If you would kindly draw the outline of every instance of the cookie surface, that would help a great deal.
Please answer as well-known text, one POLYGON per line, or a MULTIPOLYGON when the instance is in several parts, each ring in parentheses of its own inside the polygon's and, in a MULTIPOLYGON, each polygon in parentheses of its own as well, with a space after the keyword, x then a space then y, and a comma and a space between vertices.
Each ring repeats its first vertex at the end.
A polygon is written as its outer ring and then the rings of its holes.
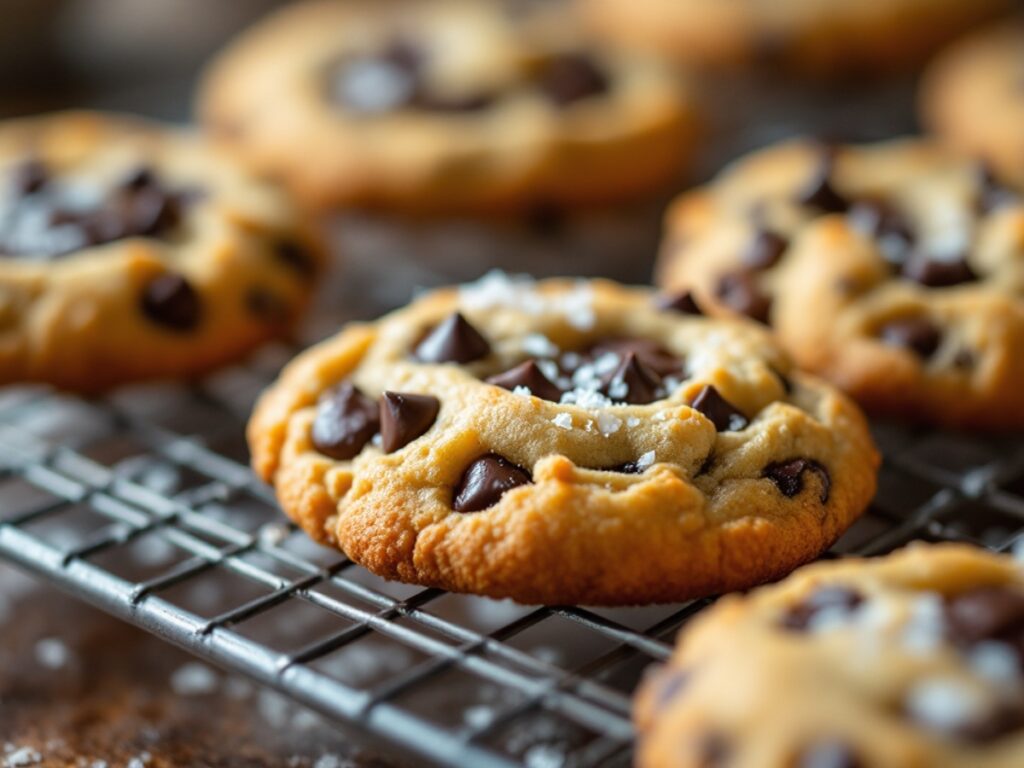
POLYGON ((920 62, 939 45, 964 31, 965 27, 985 19, 1006 8, 1005 0, 829 0, 644 0, 576 0, 583 16, 603 36, 631 48, 652 49, 687 64, 715 68, 770 67, 817 77, 869 72, 876 73, 905 69, 920 62))
POLYGON ((611 283, 561 280, 539 282, 493 274, 465 287, 434 292, 373 324, 353 326, 300 356, 262 398, 248 428, 256 472, 274 485, 285 511, 317 540, 338 545, 350 558, 387 578, 533 603, 618 604, 674 600, 739 588, 781 575, 827 548, 864 508, 874 491, 877 457, 861 414, 847 399, 815 380, 796 373, 764 332, 751 325, 688 315, 685 300, 660 310, 652 293, 611 283))
POLYGON ((662 65, 632 56, 612 55, 591 49, 566 20, 536 13, 517 14, 490 0, 433 0, 398 2, 318 0, 289 6, 242 35, 208 70, 199 104, 202 120, 225 145, 255 167, 283 179, 308 202, 322 206, 356 205, 413 211, 470 212, 545 204, 571 204, 623 199, 654 188, 677 176, 693 141, 696 111, 687 87, 662 65))
POLYGON ((923 123, 958 150, 986 160, 1002 177, 1024 186, 1024 21, 981 31, 956 44, 930 67, 923 82, 920 103, 923 123))
POLYGON ((39 381, 90 392, 131 380, 194 376, 242 355, 264 341, 285 331, 306 303, 320 258, 314 235, 279 192, 249 177, 193 136, 139 121, 88 113, 69 113, 0 123, 0 383, 39 381))
POLYGON ((711 185, 682 196, 670 208, 657 281, 668 290, 692 290, 699 304, 710 312, 723 315, 745 314, 770 324, 798 364, 833 381, 871 410, 942 424, 1011 429, 1024 426, 1024 267, 1024 201, 971 162, 922 142, 907 140, 867 146, 827 147, 807 142, 788 143, 752 154, 725 170, 711 185))
POLYGON ((819 768, 835 766, 869 768, 1010 768, 1024 764, 1024 573, 1018 561, 967 546, 916 544, 884 558, 821 563, 803 568, 781 583, 742 596, 728 596, 699 616, 684 630, 671 661, 648 677, 638 693, 634 712, 639 732, 638 768, 819 768))

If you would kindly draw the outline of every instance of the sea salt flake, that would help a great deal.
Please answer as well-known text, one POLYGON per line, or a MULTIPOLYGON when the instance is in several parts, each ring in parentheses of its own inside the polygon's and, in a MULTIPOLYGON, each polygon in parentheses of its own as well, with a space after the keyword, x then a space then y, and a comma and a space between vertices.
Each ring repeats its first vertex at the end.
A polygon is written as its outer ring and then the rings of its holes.
POLYGON ((994 641, 985 641, 977 644, 971 648, 967 655, 967 662, 973 672, 981 678, 998 685, 1006 684, 1015 685, 1021 675, 1021 671, 1017 656, 1013 648, 1005 643, 994 641))
POLYGON ((559 413, 551 419, 552 423, 563 429, 570 430, 573 428, 573 421, 571 415, 567 413, 559 413))
POLYGON ((636 460, 635 465, 639 470, 643 470, 651 466, 655 463, 656 457, 656 452, 652 450, 644 453, 636 460))
POLYGON ((188 662, 173 673, 171 677, 171 687, 178 696, 197 696, 210 694, 216 691, 218 680, 216 675, 209 667, 197 662, 188 662))
POLYGON ((537 357, 553 357, 559 354, 559 348, 549 339, 545 335, 538 333, 532 333, 525 336, 522 341, 522 347, 523 351, 530 355, 537 357))
POLYGON ((331 754, 324 754, 314 763, 313 768, 343 768, 342 760, 338 756, 331 754))
POLYGON ((638 417, 632 416, 626 419, 626 425, 630 428, 634 428, 640 425, 641 421, 638 417))
POLYGON ((902 644, 908 651, 923 653, 930 652, 942 644, 946 631, 945 610, 942 597, 934 593, 926 593, 916 598, 911 607, 909 620, 903 631, 902 644))
POLYGON ((612 414, 602 413, 597 416, 597 426, 600 433, 606 437, 618 432, 622 425, 622 420, 612 414))
POLYGON ((984 716, 986 709, 985 703, 975 690, 954 679, 933 678, 919 682, 912 687, 906 697, 906 709, 916 721, 935 730, 948 732, 961 729, 979 720, 984 716))
POLYGON ((37 751, 30 747, 21 747, 7 752, 3 764, 4 768, 19 768, 23 766, 28 766, 35 765, 42 762, 42 755, 37 751))

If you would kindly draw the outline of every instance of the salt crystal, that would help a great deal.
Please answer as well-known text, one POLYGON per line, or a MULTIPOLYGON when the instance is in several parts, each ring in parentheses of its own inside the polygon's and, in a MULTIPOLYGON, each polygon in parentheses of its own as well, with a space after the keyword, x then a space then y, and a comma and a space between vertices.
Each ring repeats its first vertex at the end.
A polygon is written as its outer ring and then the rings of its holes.
POLYGON ((652 450, 644 453, 636 460, 635 465, 639 470, 643 470, 651 466, 655 463, 656 457, 656 452, 652 450))
POLYGON ((573 421, 571 415, 567 413, 559 413, 551 419, 552 423, 562 429, 571 430, 573 427, 573 421))
POLYGON ((217 676, 209 667, 197 662, 188 662, 173 673, 170 680, 172 689, 178 696, 195 696, 211 694, 217 689, 217 676))
POLYGON ((933 678, 919 682, 912 687, 906 697, 906 709, 917 722, 939 731, 956 731, 977 721, 985 714, 985 704, 975 690, 954 679, 933 678))
POLYGON ((970 667, 979 677, 996 684, 1003 684, 1008 683, 1012 685, 1020 678, 1021 672, 1016 653, 1012 647, 1005 643, 994 641, 984 641, 973 646, 968 653, 967 660, 970 667))
POLYGON ((22 766, 36 765, 42 761, 42 755, 37 751, 30 747, 24 747, 7 752, 3 764, 4 768, 19 768, 22 766))
POLYGON ((44 638, 35 643, 34 652, 36 660, 42 667, 53 670, 61 669, 67 665, 71 654, 64 642, 57 638, 44 638))
POLYGON ((513 394, 524 397, 528 397, 532 396, 532 392, 527 386, 521 385, 517 385, 512 389, 513 394))
POLYGON ((912 604, 910 614, 910 619, 904 630, 902 641, 905 648, 913 652, 929 652, 938 647, 943 641, 946 629, 944 601, 940 595, 933 593, 927 593, 916 598, 912 604))
POLYGON ((496 308, 512 308, 529 314, 558 313, 564 316, 570 325, 580 330, 588 330, 593 327, 596 318, 593 307, 593 294, 588 284, 580 282, 568 292, 557 296, 548 297, 536 290, 536 282, 528 276, 522 275, 511 276, 494 269, 475 282, 459 286, 460 305, 469 310, 486 310, 496 308))
POLYGON ((522 347, 523 351, 530 355, 537 357, 552 357, 557 356, 560 350, 553 342, 544 335, 539 333, 533 333, 525 336, 522 341, 522 347))
POLYGON ((535 363, 542 374, 551 381, 556 381, 559 377, 559 370, 557 365, 551 360, 539 360, 535 363))
POLYGON ((622 426, 622 420, 612 414, 602 413, 597 416, 597 426, 601 434, 607 437, 617 432, 622 426))
POLYGON ((630 428, 634 428, 640 425, 641 421, 638 417, 632 416, 626 419, 626 425, 630 428))
POLYGON ((313 768, 342 768, 343 764, 341 760, 338 756, 331 754, 324 754, 314 763, 313 768))

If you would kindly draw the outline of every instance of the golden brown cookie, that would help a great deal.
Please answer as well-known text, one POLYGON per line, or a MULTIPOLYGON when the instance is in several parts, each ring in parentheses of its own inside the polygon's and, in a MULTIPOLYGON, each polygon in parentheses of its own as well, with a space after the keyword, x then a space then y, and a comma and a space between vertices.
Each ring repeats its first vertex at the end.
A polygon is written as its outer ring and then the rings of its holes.
POLYGON ((1024 575, 1021 562, 966 545, 915 545, 884 558, 821 563, 803 568, 781 583, 745 595, 725 597, 684 629, 671 661, 647 678, 637 697, 635 715, 639 733, 637 768, 1014 768, 1024 764, 1024 575))
POLYGON ((582 15, 601 36, 633 49, 652 49, 688 65, 717 68, 755 67, 784 70, 814 77, 899 71, 920 63, 929 53, 965 29, 1006 9, 1006 0, 752 0, 576 0, 582 15))
POLYGON ((986 160, 1002 177, 1024 186, 1024 21, 1017 22, 983 30, 952 46, 927 70, 921 91, 921 110, 923 122, 956 149, 986 160))
POLYGON ((280 193, 249 176, 193 135, 136 120, 90 113, 67 113, 0 123, 0 383, 39 381, 90 392, 128 381, 164 377, 189 377, 235 359, 285 330, 307 302, 321 256, 313 233, 280 193))
POLYGON ((283 180, 314 206, 362 205, 409 211, 473 212, 545 204, 577 204, 624 199, 656 188, 676 177, 693 144, 696 110, 690 89, 662 65, 647 58, 608 53, 589 46, 566 17, 513 12, 490 0, 410 0, 403 2, 316 0, 290 5, 245 33, 214 62, 206 75, 199 104, 202 121, 223 144, 258 169, 283 180))
POLYGON ((861 414, 847 399, 817 380, 796 373, 766 333, 751 324, 698 317, 680 296, 659 303, 651 292, 602 281, 534 281, 494 273, 464 287, 433 292, 375 323, 350 327, 295 359, 260 401, 248 429, 257 474, 273 484, 285 511, 316 539, 338 545, 350 558, 387 578, 533 603, 621 604, 676 600, 746 587, 781 575, 825 550, 862 511, 873 494, 878 459, 861 414))
POLYGON ((669 211, 657 282, 668 290, 692 290, 700 306, 717 315, 745 314, 770 324, 797 364, 835 382, 871 410, 948 425, 1011 429, 1024 427, 1024 247, 1024 199, 998 183, 977 164, 921 141, 905 140, 874 145, 839 147, 797 141, 760 151, 738 161, 707 187, 682 195, 669 211))

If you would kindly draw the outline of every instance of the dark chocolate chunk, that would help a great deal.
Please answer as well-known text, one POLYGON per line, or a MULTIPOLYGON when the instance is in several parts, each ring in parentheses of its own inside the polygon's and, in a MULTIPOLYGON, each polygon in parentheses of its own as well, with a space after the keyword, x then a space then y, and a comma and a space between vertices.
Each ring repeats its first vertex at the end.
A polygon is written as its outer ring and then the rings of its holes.
POLYGON ((887 322, 880 330, 879 337, 883 343, 911 350, 924 359, 931 357, 939 347, 942 337, 940 329, 929 319, 925 317, 908 317, 887 322))
POLYGON ((738 431, 744 429, 749 423, 747 417, 733 405, 723 397, 713 385, 706 385, 697 395, 691 403, 691 407, 707 417, 714 425, 717 431, 738 431))
POLYGON ((964 255, 952 258, 941 258, 930 256, 923 252, 917 252, 911 256, 905 264, 902 271, 903 276, 929 287, 948 287, 977 280, 977 276, 970 267, 964 255))
POLYGON ((460 313, 455 312, 434 328, 417 346, 414 352, 415 358, 422 362, 431 363, 457 363, 462 364, 474 361, 487 356, 490 352, 490 344, 460 313))
POLYGON ((49 179, 49 171, 45 164, 37 159, 28 159, 15 166, 9 173, 9 182, 14 193, 20 196, 30 195, 40 191, 47 183, 49 179))
POLYGON ((659 297, 656 302, 656 307, 661 310, 666 311, 674 311, 679 313, 699 316, 704 314, 700 308, 694 296, 692 291, 684 291, 679 293, 659 297))
POLYGON ((762 323, 768 323, 771 306, 771 299, 759 288, 753 275, 746 271, 737 271, 723 274, 719 279, 716 290, 716 294, 723 303, 734 311, 747 316, 762 323))
POLYGON ((382 441, 382 448, 385 453, 391 453, 398 450, 422 435, 434 424, 440 407, 440 401, 434 396, 391 392, 386 390, 380 402, 380 430, 382 441))
POLYGON ((608 338, 594 343, 588 351, 590 355, 597 357, 604 354, 611 353, 623 358, 628 354, 632 353, 648 368, 660 376, 680 375, 686 362, 668 351, 657 342, 651 339, 635 338, 608 338))
POLYGON ((562 390, 548 379, 533 360, 529 360, 503 373, 486 378, 486 382, 511 391, 518 387, 526 387, 534 396, 554 402, 559 402, 562 395, 562 390))
POLYGON ((537 79, 538 85, 544 94, 557 106, 564 107, 581 100, 606 93, 610 85, 609 78, 591 56, 581 52, 570 52, 552 56, 542 62, 537 79))
POLYGON ((847 200, 834 188, 832 178, 834 170, 835 153, 833 149, 827 147, 822 150, 818 163, 804 187, 798 193, 797 200, 801 205, 816 208, 825 213, 840 213, 846 211, 849 205, 847 200))
POLYGON ((273 247, 273 252, 276 259, 304 278, 312 278, 316 273, 315 260, 306 247, 301 243, 293 239, 283 239, 276 242, 273 247))
POLYGON ((789 498, 796 497, 804 488, 804 475, 809 471, 820 477, 821 489, 819 497, 822 504, 827 503, 830 492, 831 480, 827 469, 821 464, 813 459, 801 458, 796 458, 785 461, 771 463, 762 471, 762 477, 769 479, 775 484, 783 495, 789 498))
POLYGON ((646 365, 635 352, 628 352, 623 355, 620 365, 604 379, 601 391, 615 402, 623 402, 634 405, 651 403, 657 399, 662 382, 660 376, 646 365))
POLYGON ((145 285, 141 297, 141 310, 151 321, 171 330, 183 332, 191 330, 199 324, 202 312, 200 297, 193 287, 183 276, 173 273, 165 273, 154 278, 145 285))
POLYGON ((157 186, 157 179, 152 169, 148 166, 138 166, 127 173, 123 179, 120 185, 122 189, 132 191, 137 191, 143 188, 157 186))
POLYGON ((454 489, 452 509, 458 512, 473 512, 482 510, 497 504, 504 493, 514 488, 532 483, 532 478, 528 470, 514 464, 502 456, 492 453, 481 457, 470 464, 454 489))
POLYGON ((833 585, 827 585, 818 588, 800 602, 790 608, 781 619, 782 626, 787 629, 797 631, 806 631, 817 614, 825 610, 851 613, 859 607, 865 598, 857 591, 848 587, 833 585))
POLYGON ((946 603, 946 618, 952 640, 961 646, 970 646, 983 641, 997 640, 1009 643, 1020 654, 1024 653, 1024 592, 1006 586, 985 586, 972 589, 949 598, 946 603))
POLYGON ((782 257, 788 246, 788 240, 776 233, 763 228, 756 231, 753 238, 744 252, 742 259, 744 266, 755 271, 768 269, 776 265, 782 257))
POLYGON ((841 741, 830 739, 818 741, 802 750, 795 763, 795 768, 863 768, 863 763, 849 746, 841 741))
POLYGON ((320 453, 338 460, 354 459, 380 429, 379 407, 376 402, 362 393, 350 382, 345 381, 327 394, 319 402, 311 431, 312 444, 320 453))

